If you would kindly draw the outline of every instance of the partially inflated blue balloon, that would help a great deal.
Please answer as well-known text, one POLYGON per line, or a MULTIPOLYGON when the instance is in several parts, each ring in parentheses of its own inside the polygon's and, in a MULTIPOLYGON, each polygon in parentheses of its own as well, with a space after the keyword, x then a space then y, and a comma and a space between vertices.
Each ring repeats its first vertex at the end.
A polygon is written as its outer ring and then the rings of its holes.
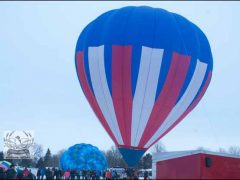
POLYGON ((63 170, 91 170, 102 171, 107 169, 107 160, 103 153, 96 147, 89 144, 85 144, 83 143, 81 144, 77 144, 73 146, 72 146, 67 150, 64 152, 60 159, 60 165, 63 170))

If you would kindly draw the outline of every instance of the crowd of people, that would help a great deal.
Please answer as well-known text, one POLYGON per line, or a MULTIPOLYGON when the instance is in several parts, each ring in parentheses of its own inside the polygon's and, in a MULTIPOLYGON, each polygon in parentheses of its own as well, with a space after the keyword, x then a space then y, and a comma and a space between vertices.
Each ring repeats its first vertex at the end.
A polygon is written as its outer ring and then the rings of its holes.
POLYGON ((1 180, 8 179, 24 180, 25 179, 33 180, 37 178, 36 177, 31 171, 31 169, 29 169, 25 168, 24 170, 16 169, 14 165, 12 165, 6 170, 5 170, 2 168, 0 168, 0 178, 1 180))
POLYGON ((39 168, 37 172, 37 179, 41 180, 45 178, 43 177, 46 177, 46 179, 62 179, 71 180, 88 179, 100 179, 102 176, 103 180, 104 178, 103 172, 99 171, 93 171, 95 170, 89 171, 84 171, 86 170, 81 171, 73 170, 68 170, 64 171, 60 169, 56 168, 39 168))
POLYGON ((47 180, 50 179, 48 180, 55 179, 62 179, 63 173, 63 171, 57 168, 47 168, 43 167, 45 168, 40 168, 37 170, 37 174, 36 175, 38 180, 47 179, 47 180))
MULTIPOLYGON (((138 179, 138 175, 137 171, 132 169, 128 169, 124 172, 125 176, 122 176, 114 170, 101 171, 97 171, 91 170, 92 171, 82 170, 84 171, 68 170, 64 171, 60 169, 56 168, 39 168, 36 173, 36 176, 35 174, 31 172, 31 170, 26 167, 23 169, 16 168, 13 164, 5 171, 4 169, 0 168, 0 180, 8 179, 25 180, 23 179, 36 180, 41 180, 45 179, 49 180, 56 179, 70 180, 91 179, 104 179, 108 180, 113 179, 138 179)), ((149 179, 147 178, 149 177, 144 175, 144 179, 149 179)))

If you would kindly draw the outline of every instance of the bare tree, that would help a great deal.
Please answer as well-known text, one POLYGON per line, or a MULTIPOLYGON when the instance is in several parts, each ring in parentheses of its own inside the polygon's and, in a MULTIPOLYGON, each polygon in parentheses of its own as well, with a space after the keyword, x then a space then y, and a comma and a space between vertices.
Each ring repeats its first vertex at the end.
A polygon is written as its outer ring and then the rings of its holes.
POLYGON ((61 157, 66 150, 64 149, 61 150, 57 152, 59 153, 53 155, 52 157, 52 161, 53 167, 59 167, 60 165, 60 161, 61 157))
POLYGON ((160 141, 158 141, 152 148, 151 152, 153 153, 166 152, 166 148, 162 142, 160 141))
POLYGON ((228 150, 229 154, 231 154, 235 155, 240 156, 240 147, 236 146, 232 146, 230 147, 229 148, 229 152, 228 150))
POLYGON ((36 165, 37 168, 43 168, 44 166, 44 161, 42 157, 38 160, 38 161, 36 165))
POLYGON ((219 151, 221 153, 227 153, 227 151, 223 148, 219 148, 218 152, 219 151))
POLYGON ((60 163, 60 158, 58 154, 54 154, 52 157, 52 166, 55 167, 59 167, 60 163))
POLYGON ((152 155, 149 153, 146 154, 146 155, 142 157, 138 163, 137 167, 139 168, 137 169, 147 169, 152 168, 152 155))
POLYGON ((33 146, 34 159, 32 159, 36 162, 42 157, 43 153, 43 146, 39 144, 35 143, 33 146))
POLYGON ((196 149, 197 150, 204 150, 202 151, 206 150, 210 150, 206 148, 201 146, 196 149))
POLYGON ((67 149, 63 149, 59 151, 58 151, 57 155, 59 156, 59 160, 63 154, 66 150, 67 149))
POLYGON ((121 154, 120 153, 117 148, 114 147, 116 146, 113 146, 109 149, 111 150, 108 150, 105 152, 104 153, 106 157, 108 162, 108 166, 110 167, 114 167, 118 166, 123 167, 127 167, 127 165, 123 159, 121 154))

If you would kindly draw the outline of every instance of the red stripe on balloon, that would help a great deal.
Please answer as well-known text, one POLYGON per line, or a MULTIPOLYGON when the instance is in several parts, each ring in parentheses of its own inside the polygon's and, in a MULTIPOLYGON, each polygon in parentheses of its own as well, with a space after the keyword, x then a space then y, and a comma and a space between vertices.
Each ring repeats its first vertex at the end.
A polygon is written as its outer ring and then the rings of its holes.
POLYGON ((163 123, 167 116, 175 105, 176 102, 182 87, 184 83, 189 66, 190 62, 190 56, 182 55, 174 52, 172 56, 172 60, 169 71, 162 90, 155 104, 151 113, 150 117, 143 134, 139 144, 140 147, 143 147, 153 135, 161 125, 163 123))
POLYGON ((178 121, 175 121, 173 125, 168 128, 159 138, 152 143, 149 147, 156 143, 156 142, 164 136, 170 131, 180 122, 193 110, 202 98, 206 91, 209 85, 211 79, 212 73, 212 71, 209 71, 207 79, 205 84, 201 91, 197 97, 184 113, 176 120, 178 121))
POLYGON ((124 143, 124 145, 130 145, 131 132, 132 104, 132 95, 131 74, 131 67, 132 51, 132 47, 130 46, 125 46, 113 45, 112 48, 112 97, 115 111, 118 123, 120 130, 124 143))
POLYGON ((87 80, 87 79, 84 66, 84 53, 82 52, 77 52, 76 56, 77 60, 77 71, 79 79, 80 82, 85 95, 89 103, 96 115, 100 121, 102 125, 105 129, 116 145, 117 144, 118 144, 115 137, 112 132, 110 128, 101 111, 100 107, 99 107, 96 99, 91 89, 87 80))

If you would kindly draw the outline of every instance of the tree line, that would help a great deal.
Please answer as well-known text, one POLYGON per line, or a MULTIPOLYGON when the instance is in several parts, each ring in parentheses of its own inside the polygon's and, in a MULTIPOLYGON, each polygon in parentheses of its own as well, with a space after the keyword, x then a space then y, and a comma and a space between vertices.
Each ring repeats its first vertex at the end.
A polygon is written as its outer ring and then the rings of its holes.
MULTIPOLYGON (((38 168, 43 167, 60 167, 60 159, 65 150, 64 149, 55 154, 52 154, 50 149, 48 148, 45 154, 43 156, 43 149, 42 145, 36 144, 35 143, 33 150, 34 158, 32 159, 20 159, 12 160, 6 159, 10 162, 25 167, 34 167, 38 168)), ((154 146, 147 152, 145 154, 140 160, 136 166, 136 168, 141 169, 148 169, 152 167, 152 153, 161 152, 165 152, 166 150, 165 146, 160 142, 159 142, 154 146)), ((109 149, 110 150, 102 151, 105 155, 107 159, 108 163, 108 167, 127 167, 127 165, 124 160, 122 156, 118 150, 115 146, 113 146, 109 149)), ((231 146, 228 150, 226 150, 222 148, 219 149, 218 152, 230 154, 240 156, 240 147, 235 146, 231 146)), ((3 157, 3 152, 0 152, 0 161, 4 160, 3 157)), ((203 147, 199 147, 198 150, 209 150, 203 147)))

